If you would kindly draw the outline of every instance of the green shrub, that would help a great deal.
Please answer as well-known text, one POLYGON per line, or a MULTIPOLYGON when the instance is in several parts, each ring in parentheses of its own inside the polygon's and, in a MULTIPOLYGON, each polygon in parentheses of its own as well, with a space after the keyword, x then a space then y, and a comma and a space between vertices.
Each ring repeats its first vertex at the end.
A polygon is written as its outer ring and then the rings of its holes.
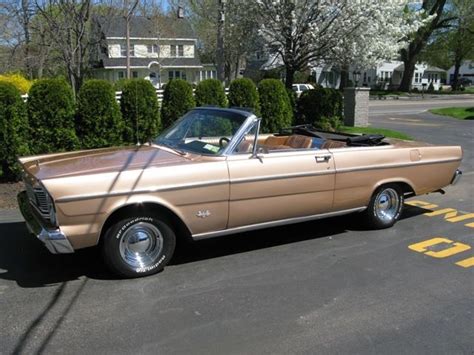
POLYGON ((20 91, 13 85, 9 83, 0 83, 0 167, 2 174, 2 178, 6 180, 17 180, 20 176, 20 168, 17 162, 17 157, 29 154, 28 138, 28 122, 25 104, 20 95, 20 91))
POLYGON ((125 85, 129 80, 130 79, 118 79, 113 85, 114 92, 115 91, 122 91, 125 85))
POLYGON ((255 114, 260 115, 259 101, 259 97, 257 89, 253 81, 247 78, 240 78, 232 81, 230 85, 228 98, 229 102, 229 107, 242 107, 249 108, 253 110, 255 114))
POLYGON ((214 105, 221 107, 226 107, 227 101, 224 89, 220 81, 216 79, 207 79, 202 81, 198 84, 196 88, 195 93, 196 106, 214 105))
POLYGON ((130 143, 135 143, 139 142, 143 143, 157 136, 161 128, 159 106, 155 88, 149 81, 142 79, 132 79, 125 83, 123 89, 120 104, 123 120, 125 125, 124 134, 124 141, 130 143))
POLYGON ((195 101, 193 95, 192 86, 184 80, 180 79, 172 79, 166 86, 164 90, 163 97, 162 108, 161 110, 162 114, 163 126, 167 127, 173 124, 178 119, 191 109, 195 107, 195 101))
POLYGON ((314 89, 303 92, 297 103, 297 124, 311 124, 316 127, 321 127, 323 117, 331 117, 340 118, 342 115, 342 107, 343 101, 341 93, 337 89, 323 88, 318 86, 314 89))
POLYGON ((27 105, 31 131, 32 151, 37 154, 71 150, 75 148, 78 144, 74 126, 75 105, 74 100, 73 93, 70 86, 62 79, 42 79, 35 82, 30 90, 27 105))
POLYGON ((293 117, 292 116, 291 104, 285 86, 280 80, 274 79, 264 79, 259 84, 258 89, 260 100, 262 121, 261 126, 262 132, 269 133, 278 132, 280 129, 291 126, 293 117))
POLYGON ((124 127, 119 107, 115 99, 115 93, 111 84, 104 80, 88 80, 83 84, 78 93, 76 121, 76 132, 82 148, 86 149, 120 145, 122 142, 123 131, 124 127))
POLYGON ((432 82, 431 81, 427 89, 427 92, 432 93, 434 92, 434 86, 432 82))

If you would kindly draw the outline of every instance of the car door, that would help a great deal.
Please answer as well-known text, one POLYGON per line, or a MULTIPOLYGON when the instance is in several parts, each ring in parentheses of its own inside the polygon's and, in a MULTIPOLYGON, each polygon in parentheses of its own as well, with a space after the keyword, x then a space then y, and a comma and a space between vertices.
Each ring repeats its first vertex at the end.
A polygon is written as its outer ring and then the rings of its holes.
POLYGON ((229 220, 227 228, 231 228, 299 217, 311 216, 332 211, 335 180, 335 164, 331 153, 325 149, 301 149, 303 150, 277 151, 260 154, 256 158, 249 154, 235 154, 228 156, 227 160, 230 182, 229 220))

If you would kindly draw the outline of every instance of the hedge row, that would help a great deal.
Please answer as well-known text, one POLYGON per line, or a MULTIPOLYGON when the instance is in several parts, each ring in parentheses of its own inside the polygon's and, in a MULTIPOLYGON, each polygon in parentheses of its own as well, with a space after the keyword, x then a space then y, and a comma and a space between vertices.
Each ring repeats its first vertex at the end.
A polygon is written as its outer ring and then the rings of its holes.
POLYGON ((122 84, 122 93, 120 105, 116 102, 114 88, 110 83, 102 80, 88 80, 81 88, 75 101, 72 91, 68 84, 62 79, 43 79, 35 82, 29 92, 29 97, 25 106, 18 90, 10 83, 0 83, 0 136, 1 170, 4 178, 11 180, 17 178, 19 170, 15 162, 17 156, 32 154, 41 154, 71 150, 97 148, 145 142, 158 135, 162 128, 169 126, 185 113, 196 106, 242 107, 253 110, 262 120, 262 132, 275 132, 296 123, 309 123, 326 129, 336 125, 342 110, 342 95, 336 90, 318 88, 306 92, 297 100, 292 92, 288 92, 281 81, 274 79, 266 79, 261 81, 257 87, 250 79, 237 79, 231 83, 227 99, 222 86, 218 80, 208 79, 198 84, 194 95, 190 84, 183 80, 177 79, 170 81, 164 90, 162 107, 160 112, 155 90, 149 81, 141 79, 126 80, 122 84))

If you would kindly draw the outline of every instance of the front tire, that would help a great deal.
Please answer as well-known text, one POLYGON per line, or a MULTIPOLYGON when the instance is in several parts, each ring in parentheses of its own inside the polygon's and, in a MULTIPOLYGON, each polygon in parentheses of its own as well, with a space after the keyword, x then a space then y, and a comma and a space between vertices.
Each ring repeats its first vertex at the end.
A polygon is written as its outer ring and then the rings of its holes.
POLYGON ((404 200, 403 192, 397 184, 389 184, 379 187, 374 193, 368 207, 365 213, 365 217, 368 227, 374 229, 383 229, 393 226, 400 217, 402 211, 404 200))
POLYGON ((170 260, 174 252, 176 241, 176 236, 168 221, 151 215, 139 215, 118 220, 109 227, 104 236, 104 240, 102 244, 102 251, 104 260, 109 269, 113 272, 123 277, 132 278, 146 276, 154 274, 162 270, 170 260))

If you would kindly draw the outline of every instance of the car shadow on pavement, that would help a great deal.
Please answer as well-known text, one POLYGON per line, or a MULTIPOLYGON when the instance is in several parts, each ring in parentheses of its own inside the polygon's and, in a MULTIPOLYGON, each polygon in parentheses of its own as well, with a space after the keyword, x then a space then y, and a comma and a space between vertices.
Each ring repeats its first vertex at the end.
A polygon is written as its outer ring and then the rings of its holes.
MULTIPOLYGON (((55 255, 50 253, 41 242, 28 233, 26 226, 23 221, 15 223, 0 223, 0 279, 16 281, 20 287, 42 287, 79 279, 84 276, 88 278, 100 280, 112 280, 118 278, 105 268, 98 248, 89 248, 70 254, 55 255)), ((277 246, 338 235, 351 231, 360 231, 367 230, 360 222, 360 215, 354 214, 309 222, 265 229, 199 241, 179 242, 174 256, 171 261, 172 265, 182 264, 277 246)), ((426 209, 406 205, 401 220, 411 218, 427 212, 426 209)))

